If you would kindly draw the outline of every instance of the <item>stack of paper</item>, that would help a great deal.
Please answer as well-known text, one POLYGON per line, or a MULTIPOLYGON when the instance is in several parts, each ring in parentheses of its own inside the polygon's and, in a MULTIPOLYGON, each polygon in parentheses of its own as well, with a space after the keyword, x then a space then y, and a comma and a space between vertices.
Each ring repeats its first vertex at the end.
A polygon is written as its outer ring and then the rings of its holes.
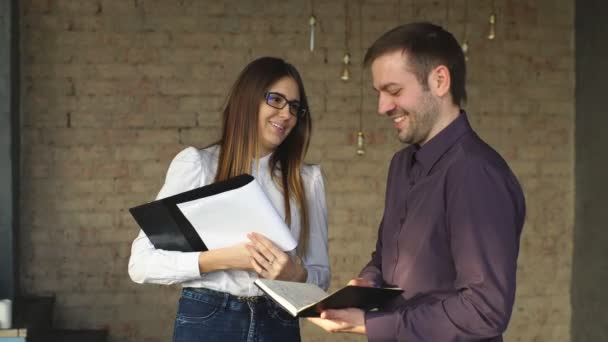
POLYGON ((292 250, 298 245, 289 229, 255 179, 250 175, 245 174, 225 181, 215 183, 129 209, 135 219, 157 249, 188 251, 206 251, 229 246, 250 241, 246 235, 251 232, 257 232, 267 237, 284 251, 292 250))

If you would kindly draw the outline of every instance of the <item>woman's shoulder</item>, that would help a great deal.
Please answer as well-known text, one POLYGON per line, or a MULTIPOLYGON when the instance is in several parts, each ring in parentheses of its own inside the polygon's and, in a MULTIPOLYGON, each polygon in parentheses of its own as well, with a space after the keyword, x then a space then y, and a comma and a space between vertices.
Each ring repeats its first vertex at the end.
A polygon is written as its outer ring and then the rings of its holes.
POLYGON ((194 147, 190 146, 189 146, 177 153, 177 155, 173 158, 173 162, 189 162, 193 163, 200 162, 201 156, 198 149, 194 147))
POLYGON ((203 160, 203 161, 207 161, 210 162, 218 159, 219 155, 220 149, 218 144, 214 144, 198 150, 199 155, 200 155, 203 160))
POLYGON ((219 148, 216 144, 208 147, 201 149, 191 146, 185 148, 176 154, 171 163, 172 167, 198 168, 202 166, 209 166, 213 165, 217 158, 219 152, 219 148))
POLYGON ((301 169, 301 174, 304 180, 309 182, 314 180, 318 178, 318 177, 322 177, 321 165, 317 164, 315 164, 303 163, 301 169))

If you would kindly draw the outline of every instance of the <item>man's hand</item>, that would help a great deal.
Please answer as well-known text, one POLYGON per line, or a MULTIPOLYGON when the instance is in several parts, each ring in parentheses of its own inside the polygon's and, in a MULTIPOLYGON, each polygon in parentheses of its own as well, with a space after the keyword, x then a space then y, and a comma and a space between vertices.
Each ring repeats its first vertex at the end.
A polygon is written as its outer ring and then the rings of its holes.
POLYGON ((346 308, 348 309, 332 310, 326 310, 322 312, 320 318, 307 318, 307 320, 327 331, 333 333, 345 333, 366 334, 364 315, 364 311, 354 308, 346 308))
MULTIPOLYGON (((354 308, 346 308, 348 309, 332 310, 326 310, 321 313, 320 318, 308 318, 306 319, 330 333, 347 333, 366 334, 366 331, 364 317, 364 311, 354 308)), ((348 282, 348 285, 375 287, 375 284, 371 281, 367 279, 358 277, 353 279, 348 282)))
POLYGON ((348 285, 352 285, 366 287, 376 287, 376 284, 369 280, 364 278, 359 277, 353 279, 348 282, 348 285))

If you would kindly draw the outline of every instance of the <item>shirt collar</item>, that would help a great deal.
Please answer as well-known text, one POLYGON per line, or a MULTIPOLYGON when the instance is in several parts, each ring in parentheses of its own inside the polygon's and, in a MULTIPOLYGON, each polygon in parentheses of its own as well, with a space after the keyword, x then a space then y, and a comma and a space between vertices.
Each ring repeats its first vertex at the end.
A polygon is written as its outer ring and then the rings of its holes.
POLYGON ((270 153, 260 158, 259 157, 259 162, 262 163, 262 162, 267 164, 270 158, 274 152, 270 153))
POLYGON ((416 146, 415 153, 415 158, 421 164, 423 174, 426 175, 445 152, 447 152, 462 135, 468 132, 472 132, 472 129, 470 125, 465 111, 461 110, 457 118, 430 140, 421 147, 416 146))
POLYGON ((257 160, 257 169, 256 166, 256 160, 254 159, 252 160, 251 165, 252 171, 254 175, 260 173, 267 173, 269 168, 269 161, 271 157, 274 152, 266 155, 262 157, 257 160))

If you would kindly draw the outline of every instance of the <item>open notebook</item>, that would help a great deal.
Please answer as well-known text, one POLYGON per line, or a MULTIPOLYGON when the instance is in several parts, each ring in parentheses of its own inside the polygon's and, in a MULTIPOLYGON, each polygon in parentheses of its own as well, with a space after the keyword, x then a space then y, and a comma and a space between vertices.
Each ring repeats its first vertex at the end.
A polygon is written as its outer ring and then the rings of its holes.
POLYGON ((348 285, 329 294, 314 284, 275 280, 263 279, 257 279, 254 283, 264 292, 294 317, 317 317, 324 309, 337 309, 353 307, 359 308, 365 310, 370 310, 379 307, 403 292, 401 288, 382 288, 348 285))

